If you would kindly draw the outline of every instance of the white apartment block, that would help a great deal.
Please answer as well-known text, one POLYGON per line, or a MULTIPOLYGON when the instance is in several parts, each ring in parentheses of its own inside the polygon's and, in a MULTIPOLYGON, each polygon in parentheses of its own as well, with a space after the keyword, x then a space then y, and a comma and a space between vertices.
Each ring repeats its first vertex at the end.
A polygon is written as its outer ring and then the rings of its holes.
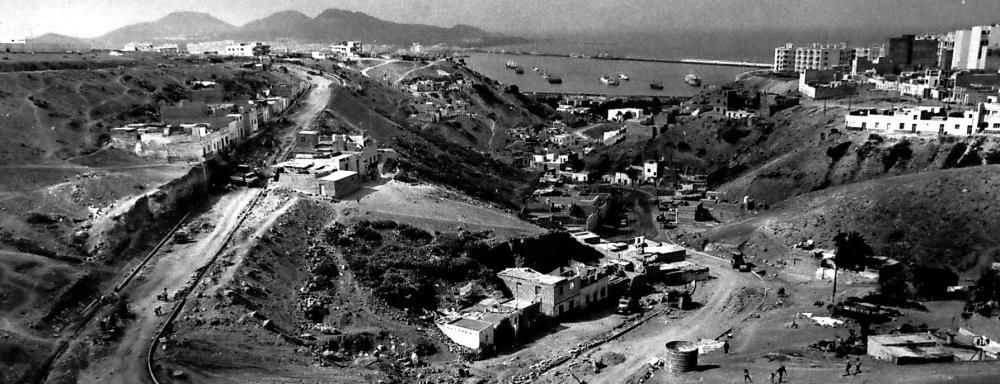
POLYGON ((955 31, 953 34, 953 53, 951 65, 952 69, 957 70, 970 70, 985 69, 988 50, 991 48, 1000 48, 1000 26, 996 25, 985 25, 981 26, 975 26, 968 29, 955 31))
POLYGON ((1000 104, 982 104, 973 110, 950 112, 938 107, 896 108, 892 110, 877 110, 873 109, 852 111, 846 115, 846 128, 893 134, 913 135, 926 134, 965 136, 981 134, 1000 133, 1000 104), (997 128, 991 128, 987 130, 980 128, 980 123, 987 122, 991 124, 997 124, 997 128))
POLYGON ((808 46, 796 46, 790 42, 783 46, 775 48, 773 70, 779 72, 800 72, 808 70, 823 70, 843 68, 850 66, 855 54, 855 50, 848 48, 846 43, 826 44, 814 43, 808 46))

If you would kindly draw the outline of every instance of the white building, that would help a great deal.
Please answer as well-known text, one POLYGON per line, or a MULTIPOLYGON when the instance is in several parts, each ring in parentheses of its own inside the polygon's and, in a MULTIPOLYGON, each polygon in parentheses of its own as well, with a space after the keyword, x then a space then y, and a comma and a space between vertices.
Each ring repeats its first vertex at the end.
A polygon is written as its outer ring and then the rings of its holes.
POLYGON ((877 110, 873 109, 852 111, 846 117, 846 128, 887 133, 904 134, 932 134, 965 136, 979 133, 977 128, 980 121, 978 110, 959 112, 948 112, 940 107, 918 107, 914 108, 897 108, 893 110, 877 110))
POLYGON ((226 47, 236 44, 234 40, 223 40, 221 41, 214 41, 195 43, 187 43, 187 49, 188 53, 201 55, 202 54, 222 54, 226 52, 226 47))
POLYGON ((607 121, 616 121, 620 122, 625 121, 640 120, 644 117, 642 108, 621 108, 619 109, 609 109, 607 121))
POLYGON ((809 46, 796 46, 790 42, 775 49, 773 70, 779 72, 801 72, 807 70, 823 70, 849 67, 856 51, 847 47, 847 43, 827 44, 814 43, 809 46))
POLYGON ((124 45, 122 51, 129 52, 149 52, 154 50, 154 46, 150 43, 136 42, 131 42, 124 45))
POLYGON ((658 173, 659 169, 659 165, 657 161, 653 160, 646 160, 643 165, 643 176, 645 180, 655 179, 659 177, 658 173))
POLYGON ((260 55, 266 55, 270 47, 261 42, 246 42, 225 46, 225 54, 230 56, 241 57, 252 57, 260 55))
POLYGON ((21 45, 26 44, 26 39, 22 38, 6 37, 0 37, 0 44, 14 44, 21 45))
POLYGON ((350 57, 354 57, 358 56, 362 53, 363 47, 362 42, 358 41, 344 41, 339 44, 331 46, 330 48, 332 52, 337 55, 341 55, 350 57))

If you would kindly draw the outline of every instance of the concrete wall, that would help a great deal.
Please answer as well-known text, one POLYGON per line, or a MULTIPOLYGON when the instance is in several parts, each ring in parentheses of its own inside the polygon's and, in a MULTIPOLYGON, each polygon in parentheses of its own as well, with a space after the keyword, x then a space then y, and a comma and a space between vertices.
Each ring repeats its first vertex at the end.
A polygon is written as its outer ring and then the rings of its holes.
POLYGON ((492 345, 494 341, 494 329, 491 327, 479 332, 448 324, 437 323, 438 328, 447 336, 458 344, 471 349, 479 349, 486 346, 492 345))

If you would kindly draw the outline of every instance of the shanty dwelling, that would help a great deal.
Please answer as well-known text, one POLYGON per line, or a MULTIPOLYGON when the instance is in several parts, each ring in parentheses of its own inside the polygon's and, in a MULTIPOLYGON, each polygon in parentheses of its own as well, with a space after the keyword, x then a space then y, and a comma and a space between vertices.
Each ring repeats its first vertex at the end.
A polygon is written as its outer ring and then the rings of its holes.
POLYGON ((448 337, 458 344, 474 350, 478 350, 487 347, 492 346, 495 341, 494 336, 494 325, 489 322, 467 318, 460 317, 449 321, 444 321, 436 323, 439 329, 448 337))
POLYGON ((325 196, 332 196, 336 198, 341 198, 354 192, 360 188, 360 178, 357 172, 338 170, 328 175, 318 179, 318 184, 319 194, 325 196))
POLYGON ((928 333, 914 333, 912 334, 886 335, 868 336, 867 354, 876 359, 888 361, 898 365, 945 362, 951 362, 956 357, 942 346, 942 340, 928 333))
POLYGON ((660 277, 665 284, 670 285, 682 285, 687 284, 693 281, 702 281, 710 279, 709 268, 687 261, 677 261, 679 262, 665 263, 660 265, 658 269, 660 277))

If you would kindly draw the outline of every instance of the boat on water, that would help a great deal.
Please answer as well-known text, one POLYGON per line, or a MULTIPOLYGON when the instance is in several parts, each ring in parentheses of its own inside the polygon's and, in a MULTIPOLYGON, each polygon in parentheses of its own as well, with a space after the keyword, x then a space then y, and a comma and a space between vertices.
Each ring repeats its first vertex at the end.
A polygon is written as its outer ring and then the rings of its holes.
POLYGON ((505 64, 508 69, 515 69, 519 68, 519 66, 516 62, 512 61, 509 61, 505 64))
POLYGON ((686 75, 684 79, 684 82, 692 86, 701 86, 702 82, 702 79, 698 76, 695 74, 691 73, 687 75, 686 75))
POLYGON ((562 80, 560 77, 553 75, 548 75, 546 78, 549 84, 562 84, 562 80))
POLYGON ((662 90, 664 89, 664 85, 663 84, 658 82, 654 82, 649 84, 650 88, 654 90, 662 90))
POLYGON ((630 80, 630 78, 628 74, 623 72, 618 74, 618 78, 621 80, 626 81, 630 80))
POLYGON ((518 67, 516 68, 514 68, 514 72, 519 75, 523 75, 525 72, 522 68, 518 67))
POLYGON ((608 75, 603 75, 600 79, 601 83, 605 85, 612 86, 618 86, 620 82, 616 79, 608 75))
POLYGON ((532 69, 534 72, 538 72, 540 69, 536 66, 537 67, 533 67, 532 69))

